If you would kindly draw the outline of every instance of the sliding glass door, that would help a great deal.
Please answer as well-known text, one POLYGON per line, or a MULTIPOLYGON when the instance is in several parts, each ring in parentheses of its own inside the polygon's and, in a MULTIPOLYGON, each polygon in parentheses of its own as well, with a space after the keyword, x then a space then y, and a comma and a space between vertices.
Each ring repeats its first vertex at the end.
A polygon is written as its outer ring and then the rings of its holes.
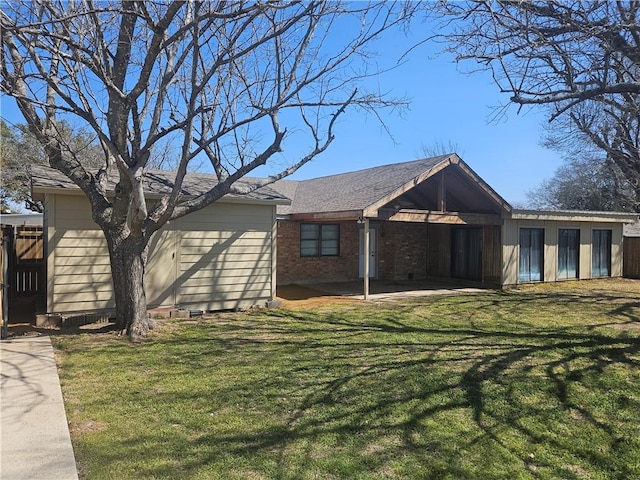
POLYGON ((578 278, 580 230, 576 229, 559 229, 558 234, 558 279, 567 279, 578 278))
POLYGON ((524 282, 543 281, 544 259, 543 253, 544 247, 544 229, 538 228, 522 228, 520 231, 520 246, 519 269, 519 281, 524 282))
POLYGON ((452 255, 451 274, 453 278, 457 278, 473 280, 482 280, 482 228, 452 228, 452 255))
POLYGON ((592 277, 605 277, 611 275, 611 230, 593 230, 592 255, 592 277))

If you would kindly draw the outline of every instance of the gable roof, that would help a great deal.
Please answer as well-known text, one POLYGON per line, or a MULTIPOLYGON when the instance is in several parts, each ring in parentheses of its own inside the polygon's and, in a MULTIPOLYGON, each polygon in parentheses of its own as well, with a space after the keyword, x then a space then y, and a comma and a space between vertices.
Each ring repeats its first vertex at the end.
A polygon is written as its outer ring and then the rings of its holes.
POLYGON ((291 205, 277 208, 280 215, 289 215, 319 213, 358 212, 363 216, 376 216, 378 209, 451 165, 455 165, 465 176, 490 198, 497 208, 508 212, 512 207, 501 197, 455 154, 448 154, 424 159, 379 166, 361 170, 300 181, 282 180, 273 184, 274 188, 293 199, 291 205))
MULTIPOLYGON (((58 170, 45 166, 33 166, 31 174, 32 188, 35 198, 39 194, 49 193, 74 192, 81 193, 80 188, 72 181, 58 170)), ((145 191, 148 198, 158 197, 170 193, 173 186, 173 180, 175 176, 175 172, 159 170, 149 170, 144 172, 145 191)), ((274 203, 280 205, 290 204, 290 199, 267 185, 245 195, 233 194, 227 194, 223 198, 227 200, 238 200, 274 203)), ((186 196, 196 196, 204 193, 219 181, 214 174, 196 173, 187 173, 183 182, 182 194, 186 196)), ((249 187, 255 184, 259 179, 246 177, 236 182, 239 186, 245 186, 249 187)), ((110 176, 107 183, 107 191, 113 193, 117 179, 115 174, 110 176)))

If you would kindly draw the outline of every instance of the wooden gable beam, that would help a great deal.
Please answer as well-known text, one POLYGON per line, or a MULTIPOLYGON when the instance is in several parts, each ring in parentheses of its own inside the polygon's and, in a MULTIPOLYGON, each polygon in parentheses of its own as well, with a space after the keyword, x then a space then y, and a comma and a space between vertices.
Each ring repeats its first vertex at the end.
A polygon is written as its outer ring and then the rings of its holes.
POLYGON ((501 215, 466 213, 443 212, 404 209, 399 211, 386 210, 381 212, 380 218, 390 221, 406 222, 413 223, 431 223, 461 225, 502 225, 502 220, 501 215))
POLYGON ((469 178, 474 180, 478 187, 483 191, 506 213, 511 213, 512 207, 503 198, 480 177, 461 159, 458 157, 451 162, 457 165, 469 178))
POLYGON ((383 197, 366 208, 363 213, 365 217, 376 217, 378 214, 378 209, 395 199, 401 195, 434 175, 450 165, 454 156, 457 157, 457 155, 451 155, 430 169, 400 187, 393 192, 383 197))
MULTIPOLYGON (((433 167, 404 185, 365 208, 363 212, 363 216, 373 218, 378 216, 378 210, 398 197, 439 172, 441 172, 450 165, 454 165, 479 187, 479 189, 484 193, 505 213, 510 213, 512 209, 510 205, 485 182, 456 154, 452 154, 433 167)), ((446 211, 446 179, 443 174, 438 186, 438 203, 437 207, 442 212, 446 211)))

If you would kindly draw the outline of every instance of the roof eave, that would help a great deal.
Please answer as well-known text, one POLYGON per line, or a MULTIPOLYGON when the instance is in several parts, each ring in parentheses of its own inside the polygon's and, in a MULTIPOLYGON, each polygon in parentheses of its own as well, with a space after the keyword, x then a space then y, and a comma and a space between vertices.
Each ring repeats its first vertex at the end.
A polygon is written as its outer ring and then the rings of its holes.
POLYGON ((339 220, 357 220, 363 217, 363 210, 344 210, 346 211, 324 212, 292 213, 288 214, 288 219, 302 221, 316 221, 339 220))
POLYGON ((508 218, 520 220, 546 220, 569 221, 588 221, 604 223, 633 223, 638 221, 639 217, 638 213, 618 212, 588 211, 570 210, 536 210, 514 209, 508 218))
MULTIPOLYGON (((259 199, 259 198, 246 197, 230 194, 232 195, 226 195, 215 201, 217 202, 228 203, 261 204, 278 205, 291 205, 291 200, 287 198, 259 199)), ((54 195, 66 195, 85 196, 84 192, 78 188, 57 188, 32 186, 32 195, 33 199, 43 201, 45 195, 49 194, 54 195)), ((145 194, 146 200, 157 200, 163 197, 165 194, 150 192, 145 194)), ((114 192, 110 191, 106 193, 108 197, 114 197, 114 192)), ((185 195, 184 198, 192 198, 192 196, 185 195)))

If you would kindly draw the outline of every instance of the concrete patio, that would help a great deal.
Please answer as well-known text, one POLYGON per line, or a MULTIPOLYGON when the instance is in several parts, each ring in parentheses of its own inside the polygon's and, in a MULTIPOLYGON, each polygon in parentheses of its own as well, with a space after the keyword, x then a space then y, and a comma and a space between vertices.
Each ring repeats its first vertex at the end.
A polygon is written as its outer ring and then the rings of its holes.
MULTIPOLYGON (((474 294, 491 291, 485 287, 481 288, 473 284, 438 281, 416 281, 394 282, 371 280, 370 287, 369 301, 391 301, 406 298, 411 298, 438 295, 474 294)), ((328 302, 332 300, 364 300, 362 281, 322 283, 299 285, 287 285, 278 287, 278 297, 286 301, 298 301, 324 298, 328 302)))

